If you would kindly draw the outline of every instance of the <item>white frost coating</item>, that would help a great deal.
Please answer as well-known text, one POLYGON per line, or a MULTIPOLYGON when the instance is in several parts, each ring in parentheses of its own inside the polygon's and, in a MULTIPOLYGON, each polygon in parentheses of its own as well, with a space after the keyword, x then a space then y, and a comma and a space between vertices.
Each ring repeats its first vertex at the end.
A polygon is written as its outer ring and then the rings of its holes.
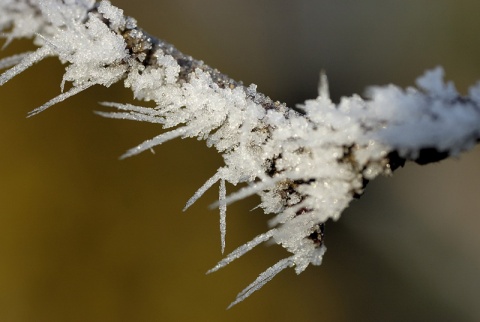
POLYGON ((325 71, 322 70, 320 73, 320 77, 318 89, 318 96, 326 99, 330 99, 330 95, 329 88, 328 79, 326 74, 325 71))
POLYGON ((219 193, 219 200, 220 206, 219 204, 220 216, 220 223, 221 245, 221 249, 222 253, 224 253, 225 247, 226 225, 226 214, 227 206, 225 202, 226 194, 225 180, 221 178, 220 182, 219 193))
POLYGON ((269 268, 264 272, 259 275, 258 278, 237 295, 235 301, 230 304, 227 309, 228 309, 242 301, 263 286, 268 282, 276 275, 286 268, 293 265, 292 258, 287 258, 282 260, 281 260, 274 265, 269 268))
POLYGON ((156 146, 164 143, 168 141, 181 136, 185 134, 187 131, 186 127, 182 127, 159 135, 149 140, 145 141, 139 145, 129 150, 119 158, 123 159, 150 149, 156 146))
POLYGON ((95 111, 96 114, 106 117, 116 119, 125 119, 139 121, 143 121, 153 123, 164 124, 164 118, 160 117, 160 112, 156 113, 151 108, 147 108, 130 104, 122 104, 107 102, 101 102, 100 104, 104 106, 110 107, 114 107, 125 112, 109 112, 95 111))
POLYGON ((327 78, 322 73, 318 97, 298 106, 300 113, 283 105, 265 104, 255 86, 221 86, 208 69, 185 69, 185 61, 181 66, 173 56, 158 48, 151 54, 152 64, 145 53, 152 44, 144 41, 134 19, 123 17, 123 11, 102 0, 95 10, 93 1, 25 0, 0 0, 0 29, 6 33, 7 43, 14 38, 33 37, 40 48, 31 54, 0 60, 0 69, 18 64, 0 75, 0 85, 47 56, 55 56, 67 64, 61 85, 71 82, 71 89, 33 111, 33 115, 95 84, 107 86, 122 80, 125 87, 130 88, 137 100, 150 101, 156 105, 152 108, 120 103, 103 103, 118 110, 110 113, 98 112, 103 116, 162 124, 168 131, 128 151, 123 157, 134 155, 177 137, 198 137, 222 154, 225 164, 194 195, 186 204, 185 209, 192 205, 208 189, 220 181, 219 197, 221 242, 223 252, 226 232, 226 205, 256 193, 261 199, 260 207, 270 215, 270 230, 238 248, 228 255, 209 272, 218 270, 261 243, 272 240, 292 254, 269 268, 238 296, 233 305, 243 300, 288 266, 300 274, 309 264, 320 265, 326 249, 323 243, 323 225, 328 219, 337 220, 356 195, 363 191, 365 181, 392 172, 391 152, 398 157, 418 161, 424 151, 434 151, 441 154, 455 155, 473 146, 480 136, 480 84, 473 86, 466 97, 459 95, 452 82, 444 83, 442 68, 435 68, 417 80, 417 88, 402 89, 393 85, 370 88, 365 99, 357 95, 342 98, 337 105, 329 98, 327 78), (226 196, 225 182, 235 185, 242 182, 248 186, 226 196))
POLYGON ((0 69, 10 68, 11 67, 18 64, 27 56, 31 54, 31 52, 24 52, 26 53, 19 54, 5 58, 0 60, 0 69))
POLYGON ((261 243, 262 243, 271 239, 273 235, 276 231, 276 229, 272 229, 264 234, 257 235, 253 240, 244 244, 236 249, 219 262, 215 267, 206 272, 209 274, 214 272, 223 267, 227 265, 234 260, 240 257, 261 243))
MULTIPOLYGON (((438 67, 418 79, 416 84, 424 91, 410 88, 405 91, 393 86, 385 88, 374 88, 370 89, 371 101, 369 106, 375 114, 373 120, 378 123, 382 122, 388 122, 389 126, 383 127, 370 136, 374 140, 395 147, 402 156, 415 158, 419 147, 429 147, 455 155, 473 146, 476 142, 480 132, 479 124, 480 120, 478 100, 474 97, 462 97, 451 82, 443 83, 443 69, 438 67)), ((478 85, 470 89, 470 93, 478 90, 478 85)))
MULTIPOLYGON (((36 51, 25 56, 13 67, 7 71, 3 73, 0 77, 0 86, 4 84, 11 79, 17 75, 24 71, 30 67, 34 64, 42 60, 50 55, 50 48, 42 47, 36 51)), ((8 57, 11 59, 15 59, 19 56, 8 57)), ((8 67, 6 63, 5 68, 8 67)))
POLYGON ((33 110, 28 113, 28 117, 34 116, 35 115, 60 102, 61 102, 68 98, 73 96, 86 89, 96 84, 97 83, 91 82, 87 82, 85 83, 81 83, 83 84, 71 88, 70 90, 66 92, 61 94, 47 102, 41 106, 33 110))
POLYGON ((98 12, 102 14, 105 18, 109 20, 109 25, 110 29, 114 31, 118 31, 125 26, 126 21, 122 10, 112 5, 109 2, 105 1, 101 1, 98 7, 98 12))
POLYGON ((183 209, 183 211, 187 210, 190 206, 194 204, 202 195, 216 183, 221 179, 222 173, 221 175, 222 168, 220 168, 216 173, 216 174, 207 180, 194 194, 187 202, 183 209))
MULTIPOLYGON (((70 82, 74 85, 69 94, 76 94, 94 84, 109 86, 119 80, 127 70, 126 64, 118 64, 127 58, 126 44, 122 36, 116 34, 97 16, 87 13, 93 7, 94 1, 70 1, 64 2, 55 0, 33 1, 4 1, 0 3, 0 25, 3 29, 12 28, 8 35, 9 39, 24 37, 36 37, 35 42, 42 45, 37 51, 27 56, 17 65, 0 76, 0 86, 7 81, 35 63, 48 56, 57 56, 61 61, 71 63, 67 66, 61 85, 62 91, 65 82, 70 82), (27 16, 20 15, 24 9, 27 16)), ((108 11, 112 19, 116 21, 120 19, 118 15, 114 16, 112 8, 108 9, 108 2, 103 2, 101 7, 108 11)), ((49 102, 36 110, 38 112, 49 107, 53 103, 72 95, 60 96, 58 100, 49 102)))

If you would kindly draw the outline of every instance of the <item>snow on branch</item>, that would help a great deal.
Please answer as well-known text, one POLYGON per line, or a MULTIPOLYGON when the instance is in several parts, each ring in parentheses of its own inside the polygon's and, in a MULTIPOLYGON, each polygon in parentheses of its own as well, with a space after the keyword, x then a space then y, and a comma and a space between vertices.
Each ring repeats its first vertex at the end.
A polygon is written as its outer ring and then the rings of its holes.
POLYGON ((300 274, 309 264, 320 265, 326 249, 324 242, 324 224, 329 219, 337 220, 353 199, 360 196, 368 182, 381 174, 388 175, 409 160, 424 164, 437 161, 469 149, 478 142, 480 135, 480 85, 473 86, 467 96, 460 95, 452 83, 443 81, 443 69, 437 68, 427 72, 416 81, 416 86, 403 89, 393 85, 369 88, 366 99, 356 95, 345 97, 337 104, 330 101, 326 76, 322 74, 318 97, 292 108, 258 93, 255 85, 245 86, 199 61, 185 55, 169 44, 148 34, 138 27, 136 21, 106 1, 80 0, 0 0, 0 26, 7 44, 18 38, 33 38, 38 50, 0 59, 0 68, 7 69, 0 77, 0 86, 45 57, 54 56, 66 65, 59 95, 31 112, 31 116, 94 85, 108 86, 121 81, 125 87, 130 88, 138 101, 154 101, 154 108, 118 103, 102 103, 115 111, 99 112, 101 116, 162 124, 169 131, 145 142, 125 153, 126 158, 175 138, 195 137, 203 139, 223 156, 224 164, 187 202, 186 209, 218 182, 222 251, 225 243, 227 205, 254 194, 260 196, 262 209, 273 217, 269 222, 271 229, 236 249, 209 272, 223 267, 263 242, 272 241, 282 246, 291 254, 265 271, 239 295, 232 305, 241 301, 257 290, 285 268, 292 267, 300 274), (227 195, 225 182, 235 185, 245 183, 246 187, 227 195), (63 93, 66 82, 72 86, 63 93))

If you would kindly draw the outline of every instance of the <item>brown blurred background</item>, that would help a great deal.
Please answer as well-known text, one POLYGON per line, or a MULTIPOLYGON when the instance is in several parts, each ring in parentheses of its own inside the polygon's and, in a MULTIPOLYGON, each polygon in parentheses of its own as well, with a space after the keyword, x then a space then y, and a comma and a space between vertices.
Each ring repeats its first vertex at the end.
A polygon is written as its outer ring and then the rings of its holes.
MULTIPOLYGON (((480 197, 480 148, 454 159, 424 167, 409 164, 390 178, 381 178, 371 183, 362 199, 352 204, 339 222, 327 224, 327 252, 322 267, 310 267, 298 277, 291 269, 282 273, 260 291, 229 311, 224 308, 261 272, 287 254, 279 246, 260 247, 217 273, 206 276, 205 272, 221 259, 217 212, 207 207, 218 197, 215 188, 184 214, 181 210, 185 202, 222 162, 218 155, 195 140, 178 140, 156 148, 156 154, 147 153, 122 161, 117 159, 124 151, 160 132, 156 125, 100 118, 91 111, 102 109, 98 101, 131 101, 131 93, 118 84, 110 89, 95 87, 28 120, 26 113, 58 94, 63 66, 50 58, 0 88, 2 101, 0 123, 0 300, 0 321, 480 321, 480 197)), ((216 67, 236 79, 258 84, 259 90, 291 105, 315 97, 320 68, 327 71, 333 98, 363 92, 367 85, 395 84, 408 86, 425 70, 441 64, 463 92, 480 77, 479 1, 436 0, 377 1, 241 0, 117 0, 112 2, 137 19, 144 29, 176 45, 181 50, 216 67)), ((228 211, 227 253, 265 230, 268 217, 257 210, 249 212, 259 201, 254 197, 231 206, 228 211)), ((19 40, 3 51, 2 58, 30 46, 19 40)))

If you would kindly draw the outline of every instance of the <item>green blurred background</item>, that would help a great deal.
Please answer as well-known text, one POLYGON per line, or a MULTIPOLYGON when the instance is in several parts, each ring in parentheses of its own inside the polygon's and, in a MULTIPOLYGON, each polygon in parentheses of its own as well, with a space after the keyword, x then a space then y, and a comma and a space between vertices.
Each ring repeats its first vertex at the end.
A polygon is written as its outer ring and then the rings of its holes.
MULTIPOLYGON (((381 178, 371 183, 362 199, 352 204, 339 222, 327 224, 327 252, 322 267, 310 267, 298 277, 291 269, 282 273, 260 291, 227 312, 224 308, 261 272, 287 254, 279 246, 260 247, 219 272, 206 276, 205 272, 221 259, 217 211, 207 208, 218 196, 214 188, 184 214, 181 210, 185 202, 222 162, 218 155, 195 140, 177 140, 156 148, 156 154, 147 153, 122 161, 117 159, 124 151, 159 133, 158 125, 100 118, 91 111, 102 109, 98 101, 130 102, 132 94, 118 85, 108 89, 95 87, 28 120, 26 113, 58 94, 63 65, 52 58, 30 69, 0 89, 2 99, 0 123, 0 286, 0 321, 480 321, 480 241, 479 228, 480 148, 463 154, 459 158, 424 167, 409 164, 390 178, 381 178)), ((462 93, 480 77, 479 1, 435 0, 376 1, 240 0, 118 0, 112 2, 137 19, 144 29, 176 45, 179 49, 248 84, 256 83, 261 92, 292 105, 316 96, 319 70, 326 69, 333 98, 364 92, 366 86, 391 83, 408 86, 425 70, 441 64, 462 93)), ((267 217, 258 210, 250 211, 259 201, 254 197, 231 206, 228 211, 227 253, 267 229, 267 217)), ((2 57, 29 48, 28 42, 18 41, 2 52, 2 57)))

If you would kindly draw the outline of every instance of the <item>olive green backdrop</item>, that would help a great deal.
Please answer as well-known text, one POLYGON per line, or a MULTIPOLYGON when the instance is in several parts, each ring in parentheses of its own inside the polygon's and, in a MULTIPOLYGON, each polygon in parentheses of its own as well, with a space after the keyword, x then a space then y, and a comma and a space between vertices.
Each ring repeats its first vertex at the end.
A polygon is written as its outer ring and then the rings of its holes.
MULTIPOLYGON (((58 94, 63 67, 57 60, 50 59, 34 67, 0 88, 0 321, 475 321, 480 319, 480 244, 479 226, 480 152, 478 148, 455 159, 424 167, 409 164, 392 178, 381 178, 371 183, 362 199, 352 204, 339 222, 327 224, 327 252, 322 267, 310 267, 298 277, 291 269, 282 273, 260 291, 227 312, 224 308, 261 272, 287 254, 278 246, 260 247, 215 274, 204 275, 221 258, 217 211, 207 208, 219 194, 214 188, 184 214, 181 210, 185 202, 222 162, 219 156, 197 140, 177 140, 130 159, 119 161, 118 157, 129 148, 161 132, 157 125, 106 119, 93 114, 100 101, 131 101, 131 93, 118 85, 108 89, 95 87, 28 120, 26 113, 58 94)), ((291 105, 315 97, 319 71, 327 70, 333 98, 363 92, 366 86, 392 83, 407 86, 426 69, 442 64, 462 92, 480 77, 479 1, 442 0, 370 1, 213 0, 120 0, 112 2, 137 19, 142 28, 241 81, 258 84, 259 90, 291 105)), ((227 253, 265 230, 268 217, 258 210, 250 211, 259 201, 254 197, 230 206, 227 218, 227 253)), ((1 53, 3 57, 29 47, 28 42, 17 41, 1 53)))

